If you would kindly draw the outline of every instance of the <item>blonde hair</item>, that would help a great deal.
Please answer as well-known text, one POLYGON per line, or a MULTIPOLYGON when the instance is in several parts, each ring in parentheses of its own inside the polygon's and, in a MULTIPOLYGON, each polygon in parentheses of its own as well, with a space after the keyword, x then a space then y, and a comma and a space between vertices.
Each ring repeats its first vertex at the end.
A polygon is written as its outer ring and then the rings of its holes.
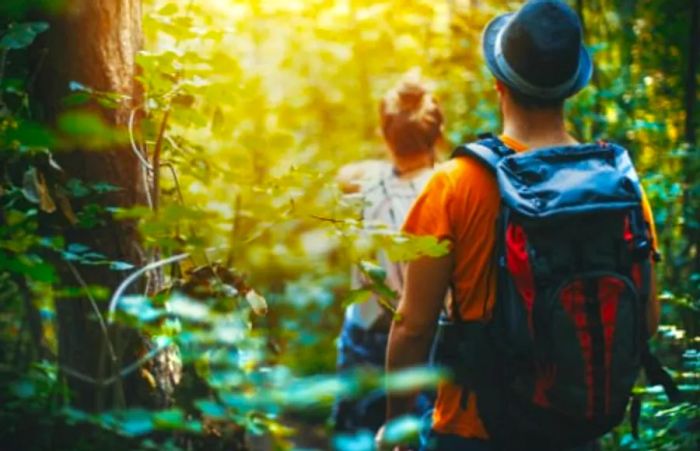
POLYGON ((425 82, 418 76, 411 74, 403 79, 391 90, 383 98, 380 105, 381 128, 385 139, 395 154, 399 156, 413 155, 424 152, 432 152, 435 145, 442 132, 443 116, 440 108, 425 82))

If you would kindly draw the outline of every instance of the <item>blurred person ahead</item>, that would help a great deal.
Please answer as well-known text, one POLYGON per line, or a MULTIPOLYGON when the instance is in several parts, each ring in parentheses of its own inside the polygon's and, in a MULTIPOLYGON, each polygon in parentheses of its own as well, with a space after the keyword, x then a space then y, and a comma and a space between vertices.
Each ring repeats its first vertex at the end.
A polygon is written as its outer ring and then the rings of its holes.
MULTIPOLYGON (((653 274, 656 238, 651 210, 625 148, 606 142, 580 144, 565 128, 564 101, 584 88, 591 78, 592 61, 582 42, 582 28, 576 13, 562 1, 530 0, 516 13, 496 17, 485 27, 482 46, 487 65, 494 78, 504 125, 500 136, 483 135, 479 141, 458 147, 451 160, 437 169, 407 216, 403 230, 409 234, 434 236, 451 244, 449 254, 439 258, 425 257, 408 263, 403 295, 397 309, 402 319, 392 324, 387 353, 387 372, 427 363, 432 338, 438 330, 437 360, 452 369, 454 378, 438 387, 429 450, 554 450, 595 448, 594 441, 621 421, 640 367, 652 375, 653 360, 648 351, 647 340, 657 328, 659 313, 653 274), (453 294, 447 317, 439 318, 448 287, 453 294)), ((410 412, 414 397, 390 395, 386 413, 390 420, 410 412)), ((386 447, 381 429, 376 442, 386 447)))
MULTIPOLYGON (((363 200, 362 218, 367 227, 382 226, 396 231, 400 230, 409 208, 432 174, 436 156, 435 148, 442 135, 443 118, 439 105, 420 78, 413 74, 406 77, 384 96, 380 106, 381 128, 391 162, 368 161, 351 164, 341 169, 338 178, 345 193, 356 192, 363 200)), ((351 305, 346 309, 343 327, 338 342, 338 371, 348 371, 365 367, 383 369, 387 341, 392 314, 373 297, 367 301, 351 305)), ((374 433, 384 423, 386 398, 380 390, 360 399, 339 401, 334 411, 335 429, 340 432, 368 430, 374 433)), ((403 289, 403 269, 400 263, 390 261, 385 253, 380 251, 376 256, 377 261, 386 272, 386 285, 400 295, 403 289)), ((432 407, 432 400, 423 393, 413 405, 413 413, 422 414, 432 407)), ((353 289, 361 288, 367 284, 359 270, 353 270, 353 289)))

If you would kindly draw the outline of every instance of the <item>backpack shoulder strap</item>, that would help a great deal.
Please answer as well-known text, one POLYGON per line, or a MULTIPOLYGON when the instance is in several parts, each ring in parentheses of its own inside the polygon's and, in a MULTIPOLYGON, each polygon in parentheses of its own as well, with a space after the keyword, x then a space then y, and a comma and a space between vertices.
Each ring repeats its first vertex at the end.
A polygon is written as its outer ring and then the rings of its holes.
POLYGON ((491 134, 481 134, 478 141, 461 145, 456 148, 452 154, 452 158, 467 156, 472 157, 486 166, 491 172, 495 173, 498 163, 505 157, 515 153, 512 149, 508 148, 501 140, 491 134))

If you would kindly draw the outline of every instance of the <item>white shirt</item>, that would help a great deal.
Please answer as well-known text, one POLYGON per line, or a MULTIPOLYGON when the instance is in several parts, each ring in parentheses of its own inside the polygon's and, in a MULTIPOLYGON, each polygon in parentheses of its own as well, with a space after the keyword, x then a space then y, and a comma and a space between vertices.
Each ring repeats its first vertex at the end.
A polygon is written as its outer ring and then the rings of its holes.
MULTIPOLYGON (((365 202, 362 216, 367 228, 381 224, 386 226, 393 230, 399 231, 415 199, 421 191, 433 173, 433 169, 429 168, 415 173, 412 177, 401 179, 394 173, 393 168, 390 164, 386 164, 378 177, 361 185, 360 193, 365 202)), ((372 325, 384 312, 374 296, 365 302, 353 304, 347 307, 345 315, 346 320, 364 329, 369 329, 372 325)), ((403 289, 403 265, 389 260, 385 252, 380 250, 376 256, 379 263, 386 271, 386 283, 389 287, 400 295, 403 289)), ((365 285, 361 273, 358 269, 353 269, 352 284, 353 289, 361 288, 365 285)))

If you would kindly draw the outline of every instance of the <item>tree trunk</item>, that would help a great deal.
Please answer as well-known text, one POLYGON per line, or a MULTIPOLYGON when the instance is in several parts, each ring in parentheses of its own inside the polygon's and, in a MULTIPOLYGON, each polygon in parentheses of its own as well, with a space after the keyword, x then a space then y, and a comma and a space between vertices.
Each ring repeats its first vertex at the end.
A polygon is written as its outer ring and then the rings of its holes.
MULTIPOLYGON (((35 96, 47 122, 52 123, 64 112, 63 99, 69 91, 69 82, 76 81, 97 91, 121 94, 125 97, 115 109, 107 109, 94 103, 88 107, 114 127, 125 128, 131 112, 141 103, 140 89, 134 78, 137 73, 135 58, 142 45, 141 0, 68 0, 62 13, 48 19, 52 28, 42 40, 45 57, 39 69, 35 96)), ((75 372, 100 381, 112 375, 133 361, 148 348, 148 340, 136 331, 122 327, 111 328, 108 341, 96 317, 93 304, 89 298, 57 300, 59 359, 73 394, 73 405, 88 410, 135 405, 164 405, 164 389, 170 382, 167 375, 151 368, 149 373, 157 372, 158 390, 145 390, 147 380, 154 381, 139 370, 123 380, 107 385, 86 382, 74 376, 75 372)), ((145 191, 138 159, 127 145, 104 150, 76 149, 59 154, 57 159, 69 178, 76 178, 86 183, 105 182, 120 188, 100 198, 103 207, 129 207, 145 203, 145 191)), ((90 230, 66 227, 65 236, 67 243, 80 243, 112 260, 142 265, 143 258, 135 223, 114 220, 105 215, 105 221, 90 230)), ((112 292, 124 278, 124 273, 101 266, 70 265, 59 261, 62 283, 74 286, 95 285, 106 287, 112 292)), ((104 302, 101 308, 104 316, 104 302)))
POLYGON ((697 89, 697 72, 698 60, 700 57, 700 0, 689 0, 691 4, 689 36, 688 61, 686 82, 685 99, 685 141, 692 147, 697 146, 696 133, 695 110, 698 96, 697 89))
MULTIPOLYGON (((686 76, 684 103, 685 115, 685 140, 690 147, 691 151, 697 151, 696 116, 695 112, 698 99, 697 82, 697 76, 698 60, 700 57, 700 0, 688 0, 691 2, 690 15, 687 71, 686 76)), ((698 203, 696 199, 690 200, 690 190, 686 190, 684 200, 684 206, 687 210, 693 203, 695 208, 693 221, 696 225, 691 229, 690 238, 695 252, 693 270, 695 273, 700 272, 700 230, 696 222, 700 219, 700 212, 698 209, 698 203)), ((692 176, 688 183, 694 183, 692 176)))

